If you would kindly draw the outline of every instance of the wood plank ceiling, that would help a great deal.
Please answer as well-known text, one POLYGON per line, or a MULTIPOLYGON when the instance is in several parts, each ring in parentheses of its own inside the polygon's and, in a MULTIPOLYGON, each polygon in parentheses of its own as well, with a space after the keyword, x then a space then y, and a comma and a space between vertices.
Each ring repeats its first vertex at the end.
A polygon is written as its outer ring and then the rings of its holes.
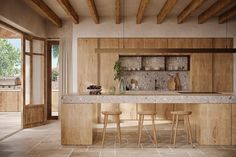
POLYGON ((136 24, 141 24, 146 16, 152 16, 149 12, 154 9, 159 8, 156 12, 156 24, 162 24, 168 18, 175 16, 177 19, 177 23, 181 24, 185 22, 191 17, 196 16, 199 24, 204 24, 210 19, 217 16, 218 18, 218 23, 221 24, 233 19, 236 17, 236 0, 136 0, 134 4, 133 0, 79 0, 58 0, 54 1, 48 0, 23 0, 41 15, 45 17, 54 24, 59 27, 63 26, 62 25, 62 21, 66 14, 66 18, 70 18, 75 24, 79 24, 79 16, 90 16, 93 20, 95 24, 99 24, 102 17, 107 15, 112 16, 114 15, 114 20, 116 24, 121 24, 121 16, 134 16, 129 12, 136 12, 136 24), (111 10, 109 14, 107 10, 111 10), (206 6, 207 3, 211 5, 206 6), (103 12, 106 11, 106 14, 103 12))

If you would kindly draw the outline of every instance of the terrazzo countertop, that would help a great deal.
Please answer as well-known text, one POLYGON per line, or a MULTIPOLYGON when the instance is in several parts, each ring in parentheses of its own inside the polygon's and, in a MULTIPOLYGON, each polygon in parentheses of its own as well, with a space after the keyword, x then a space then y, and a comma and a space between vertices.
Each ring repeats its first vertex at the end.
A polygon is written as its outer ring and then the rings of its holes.
POLYGON ((198 103, 205 104, 230 104, 235 103, 236 105, 236 93, 190 93, 184 94, 176 92, 171 92, 165 91, 167 92, 149 91, 130 91, 123 94, 117 94, 111 95, 107 94, 97 95, 90 95, 86 94, 78 95, 64 95, 62 98, 62 103, 65 104, 77 104, 98 103, 166 103, 166 104, 170 103, 181 104, 185 103, 190 104, 200 104, 198 103))

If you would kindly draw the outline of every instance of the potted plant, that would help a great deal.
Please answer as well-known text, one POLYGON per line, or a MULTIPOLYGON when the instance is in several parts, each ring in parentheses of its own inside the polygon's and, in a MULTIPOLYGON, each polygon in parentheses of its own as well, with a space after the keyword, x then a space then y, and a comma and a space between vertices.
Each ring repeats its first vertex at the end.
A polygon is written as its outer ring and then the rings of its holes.
POLYGON ((122 76, 123 68, 121 64, 121 62, 122 61, 118 60, 115 62, 114 69, 115 73, 114 76, 114 80, 118 80, 119 81, 119 85, 120 93, 123 93, 125 91, 125 87, 124 82, 122 76))

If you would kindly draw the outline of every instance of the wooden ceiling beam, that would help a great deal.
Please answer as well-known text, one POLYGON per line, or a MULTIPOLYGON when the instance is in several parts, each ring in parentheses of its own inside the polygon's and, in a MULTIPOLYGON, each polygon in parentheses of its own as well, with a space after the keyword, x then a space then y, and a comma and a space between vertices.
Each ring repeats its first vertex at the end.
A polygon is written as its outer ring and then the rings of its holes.
POLYGON ((184 9, 178 16, 177 20, 178 24, 180 24, 184 22, 193 12, 203 5, 203 3, 207 0, 192 0, 184 9))
POLYGON ((57 0, 60 5, 64 10, 68 16, 72 19, 75 24, 78 24, 79 22, 79 17, 78 15, 69 1, 70 0, 57 0))
POLYGON ((43 14, 54 24, 58 27, 62 27, 62 20, 56 15, 57 14, 53 12, 43 0, 26 0, 26 2, 30 3, 36 8, 43 14))
POLYGON ((115 12, 116 20, 116 24, 120 24, 121 18, 121 0, 115 0, 115 12))
POLYGON ((198 23, 201 24, 205 23, 208 19, 214 16, 221 11, 227 6, 230 4, 231 4, 232 0, 219 0, 216 2, 205 11, 198 16, 198 23))
POLYGON ((99 17, 96 7, 94 0, 87 0, 87 4, 90 12, 90 14, 93 19, 95 23, 95 24, 99 24, 99 17))
POLYGON ((228 10, 221 14, 218 18, 219 24, 222 24, 235 17, 236 17, 236 6, 234 6, 234 7, 228 10))
POLYGON ((141 24, 144 14, 146 8, 149 2, 149 0, 141 0, 140 3, 137 15, 136 16, 136 22, 137 24, 141 24))
POLYGON ((157 16, 157 24, 161 24, 165 19, 166 17, 171 11, 175 5, 177 1, 178 0, 167 0, 166 2, 157 16))

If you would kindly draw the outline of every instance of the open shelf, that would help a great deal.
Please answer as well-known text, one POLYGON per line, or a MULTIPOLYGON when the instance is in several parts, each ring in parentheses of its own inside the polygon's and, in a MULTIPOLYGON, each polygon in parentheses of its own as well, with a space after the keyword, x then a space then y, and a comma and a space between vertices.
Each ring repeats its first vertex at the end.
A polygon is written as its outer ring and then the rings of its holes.
POLYGON ((156 72, 167 71, 173 72, 176 71, 180 72, 183 71, 189 71, 190 69, 190 56, 188 55, 120 55, 119 58, 122 63, 122 66, 126 69, 122 71, 129 72, 153 72, 158 71, 156 72), (160 68, 164 70, 155 70, 155 68, 160 68), (127 70, 129 69, 142 69, 140 70, 127 70), (145 66, 146 68, 150 68, 150 70, 145 70, 145 66))

